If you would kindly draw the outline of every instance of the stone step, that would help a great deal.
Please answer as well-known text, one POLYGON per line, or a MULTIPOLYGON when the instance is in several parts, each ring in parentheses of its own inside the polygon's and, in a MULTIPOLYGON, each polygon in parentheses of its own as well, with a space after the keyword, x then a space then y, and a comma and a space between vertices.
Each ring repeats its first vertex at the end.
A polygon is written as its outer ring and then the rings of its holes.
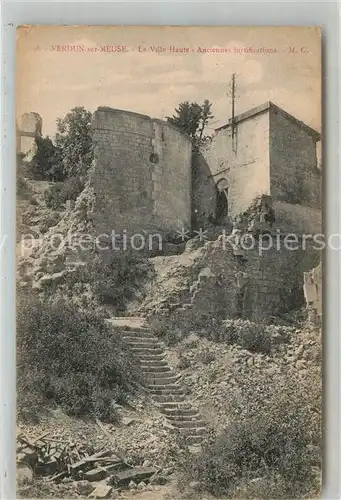
POLYGON ((180 434, 186 438, 190 436, 201 436, 203 439, 207 433, 207 431, 206 427, 202 427, 184 428, 180 428, 176 426, 172 423, 171 426, 172 424, 173 429, 177 430, 180 434))
POLYGON ((172 382, 168 383, 167 382, 168 379, 157 379, 152 383, 148 383, 148 387, 151 391, 158 390, 163 390, 170 391, 174 390, 177 391, 181 390, 182 393, 184 391, 183 390, 181 386, 176 384, 176 378, 173 382, 173 379, 172 382))
POLYGON ((170 375, 174 373, 167 364, 162 366, 158 366, 141 364, 141 366, 140 367, 143 372, 148 373, 153 373, 161 375, 161 374, 166 373, 170 375))
POLYGON ((143 365, 150 367, 161 367, 165 366, 169 367, 169 366, 166 360, 162 359, 155 359, 153 356, 153 359, 148 359, 143 362, 143 365))
POLYGON ((170 399, 163 400, 165 401, 180 400, 176 398, 179 396, 185 396, 183 392, 183 390, 179 389, 178 390, 174 389, 159 389, 155 388, 157 389, 150 389, 150 394, 151 392, 152 397, 157 396, 166 396, 170 399))
POLYGON ((175 394, 153 394, 152 392, 152 397, 153 401, 154 401, 160 405, 161 404, 168 404, 172 405, 174 404, 179 405, 184 404, 185 398, 185 397, 182 393, 174 395, 175 394))
POLYGON ((198 411, 191 408, 186 408, 176 407, 176 404, 168 403, 163 403, 162 406, 160 404, 160 411, 165 415, 168 417, 185 416, 183 417, 197 416, 199 415, 198 411))
POLYGON ((177 413, 179 414, 168 415, 170 414, 165 414, 166 418, 171 422, 175 421, 192 422, 200 421, 200 415, 199 413, 191 414, 185 414, 177 413))
POLYGON ((130 335, 130 333, 126 334, 128 335, 122 335, 122 337, 125 341, 129 342, 130 339, 133 342, 158 342, 158 339, 155 337, 151 336, 147 337, 144 335, 130 335))
POLYGON ((136 334, 129 332, 122 332, 121 335, 121 337, 123 341, 130 340, 142 340, 140 341, 146 340, 147 342, 154 341, 158 341, 158 339, 152 335, 146 333, 136 334))
MULTIPOLYGON (((184 429, 204 429, 206 432, 205 423, 205 422, 198 420, 187 421, 179 420, 173 420, 169 422, 174 426, 174 427, 184 429)), ((201 432, 197 433, 200 434, 201 432)))
POLYGON ((193 409, 189 402, 186 400, 185 404, 183 401, 178 402, 176 401, 172 401, 160 402, 158 406, 159 406, 160 409, 172 409, 191 410, 193 409))
POLYGON ((149 354, 143 353, 139 354, 141 355, 136 355, 141 362, 141 363, 146 361, 149 362, 153 362, 164 361, 165 353, 163 352, 160 354, 153 354, 147 353, 149 354))
POLYGON ((164 352, 162 348, 156 347, 149 347, 151 348, 143 347, 130 347, 130 348, 134 355, 148 355, 146 356, 155 355, 159 355, 164 354, 164 352))
POLYGON ((159 344, 156 342, 150 342, 133 341, 135 342, 130 341, 126 341, 124 340, 125 345, 130 347, 131 348, 135 348, 146 349, 144 348, 153 349, 157 348, 159 349, 161 348, 159 344))
POLYGON ((131 336, 143 336, 147 335, 151 337, 155 338, 153 334, 146 328, 129 328, 125 329, 120 329, 122 335, 131 336))
POLYGON ((147 378, 147 380, 151 382, 153 384, 156 379, 157 383, 158 383, 163 380, 165 384, 171 383, 170 384, 176 383, 179 378, 179 375, 175 375, 170 369, 166 372, 155 372, 145 371, 144 369, 144 373, 147 378))
POLYGON ((199 435, 191 435, 186 438, 186 443, 189 445, 201 444, 203 440, 203 436, 199 435))

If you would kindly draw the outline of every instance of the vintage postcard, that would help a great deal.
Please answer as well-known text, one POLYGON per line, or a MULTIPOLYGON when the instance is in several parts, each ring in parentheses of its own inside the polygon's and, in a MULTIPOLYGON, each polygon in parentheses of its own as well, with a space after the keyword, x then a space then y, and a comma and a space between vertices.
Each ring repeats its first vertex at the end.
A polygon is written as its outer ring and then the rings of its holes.
POLYGON ((20 26, 17 31, 16 105, 17 189, 17 494, 24 498, 108 498, 144 500, 317 498, 321 492, 322 251, 326 244, 321 225, 321 33, 319 27, 20 26))

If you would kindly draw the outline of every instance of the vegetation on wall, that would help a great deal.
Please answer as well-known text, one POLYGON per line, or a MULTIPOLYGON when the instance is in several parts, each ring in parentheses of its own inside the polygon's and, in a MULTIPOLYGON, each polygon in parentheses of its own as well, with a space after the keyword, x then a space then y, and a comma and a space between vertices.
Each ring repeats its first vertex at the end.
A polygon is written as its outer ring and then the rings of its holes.
POLYGON ((63 118, 58 118, 57 123, 56 146, 61 151, 60 160, 64 174, 66 178, 77 176, 81 177, 86 175, 93 159, 93 155, 92 132, 91 127, 92 113, 86 110, 82 107, 75 107, 63 118))
POLYGON ((210 141, 210 136, 206 134, 207 127, 214 117, 211 109, 213 105, 206 99, 203 104, 199 104, 196 102, 185 101, 179 104, 178 108, 175 109, 175 112, 172 117, 166 117, 167 121, 175 126, 187 134, 188 134, 192 141, 193 148, 198 150, 210 141))
POLYGON ((36 146, 34 155, 30 163, 30 168, 33 178, 37 180, 44 180, 60 182, 70 178, 80 177, 81 179, 85 177, 91 165, 93 158, 92 131, 91 128, 92 112, 86 110, 82 107, 75 107, 62 118, 57 118, 57 131, 54 143, 48 136, 35 138, 36 146))

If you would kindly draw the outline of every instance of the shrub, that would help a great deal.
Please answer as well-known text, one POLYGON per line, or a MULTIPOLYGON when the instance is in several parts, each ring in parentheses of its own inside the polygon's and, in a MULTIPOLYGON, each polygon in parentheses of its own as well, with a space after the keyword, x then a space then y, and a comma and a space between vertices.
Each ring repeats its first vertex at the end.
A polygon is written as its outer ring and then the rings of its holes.
POLYGON ((139 374, 136 367, 131 361, 119 338, 105 322, 103 316, 91 310, 81 311, 75 307, 62 301, 54 303, 43 303, 35 297, 31 295, 26 297, 19 297, 17 330, 18 374, 18 413, 25 417, 25 397, 28 393, 41 400, 53 400, 69 414, 78 416, 93 413, 104 419, 110 420, 116 417, 112 404, 114 398, 120 403, 124 403, 127 393, 133 390, 139 380, 139 374))
POLYGON ((149 319, 149 327, 152 332, 156 336, 161 340, 168 346, 173 346, 180 342, 184 337, 183 325, 181 320, 181 316, 176 317, 174 314, 169 316, 154 316, 149 319))
POLYGON ((24 197, 28 197, 31 193, 30 187, 26 179, 22 177, 18 176, 17 175, 16 186, 16 194, 19 196, 24 197))
POLYGON ((210 351, 207 348, 198 355, 198 360, 205 365, 207 365, 215 361, 216 360, 216 356, 214 352, 210 351))
POLYGON ((59 209, 65 204, 67 200, 71 200, 75 201, 81 192, 84 186, 80 178, 78 177, 71 177, 64 182, 60 182, 56 183, 49 188, 44 194, 44 199, 47 207, 55 210, 59 209))
POLYGON ((268 353, 271 351, 272 343, 272 338, 269 330, 265 325, 244 320, 238 319, 240 320, 227 320, 223 322, 225 330, 223 340, 230 344, 235 343, 252 352, 257 352, 268 353))
POLYGON ((136 252, 116 251, 105 261, 99 256, 97 256, 89 262, 88 270, 91 287, 100 304, 104 304, 114 306, 117 314, 123 313, 128 302, 135 297, 137 293, 140 293, 144 283, 148 278, 153 270, 149 260, 136 252))
POLYGON ((63 118, 57 118, 56 146, 60 152, 60 161, 63 173, 67 177, 82 176, 86 176, 93 159, 93 147, 91 121, 92 121, 92 113, 86 110, 82 107, 75 107, 68 112, 63 118))
POLYGON ((41 233, 45 233, 52 227, 53 227, 58 224, 58 223, 61 219, 61 215, 58 211, 54 211, 52 212, 48 212, 41 215, 39 224, 39 228, 41 233))
POLYGON ((196 459, 187 461, 184 479, 198 481, 202 490, 211 492, 214 496, 225 495, 231 498, 295 498, 317 494, 318 487, 313 467, 316 463, 316 456, 313 461, 308 447, 314 447, 320 463, 321 395, 319 372, 312 370, 306 379, 288 376, 269 381, 268 377, 264 374, 248 379, 241 377, 237 391, 230 395, 229 408, 230 424, 222 435, 218 436, 214 442, 208 445, 196 459))
POLYGON ((64 176, 60 159, 60 150, 55 146, 50 138, 48 136, 44 137, 35 137, 35 151, 29 166, 32 177, 37 180, 48 180, 50 181, 55 180, 60 181, 64 179, 64 176))

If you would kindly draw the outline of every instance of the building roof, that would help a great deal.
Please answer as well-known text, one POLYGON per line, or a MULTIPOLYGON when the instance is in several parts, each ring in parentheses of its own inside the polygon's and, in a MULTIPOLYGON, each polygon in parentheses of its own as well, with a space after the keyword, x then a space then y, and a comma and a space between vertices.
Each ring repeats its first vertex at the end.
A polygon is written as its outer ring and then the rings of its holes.
MULTIPOLYGON (((252 118, 260 114, 274 110, 282 115, 289 120, 290 120, 303 129, 317 141, 321 139, 320 133, 307 125, 272 102, 268 101, 264 103, 247 111, 236 116, 234 120, 234 124, 239 123, 252 118)), ((215 132, 228 128, 232 125, 232 120, 230 117, 228 123, 215 129, 215 132)))

